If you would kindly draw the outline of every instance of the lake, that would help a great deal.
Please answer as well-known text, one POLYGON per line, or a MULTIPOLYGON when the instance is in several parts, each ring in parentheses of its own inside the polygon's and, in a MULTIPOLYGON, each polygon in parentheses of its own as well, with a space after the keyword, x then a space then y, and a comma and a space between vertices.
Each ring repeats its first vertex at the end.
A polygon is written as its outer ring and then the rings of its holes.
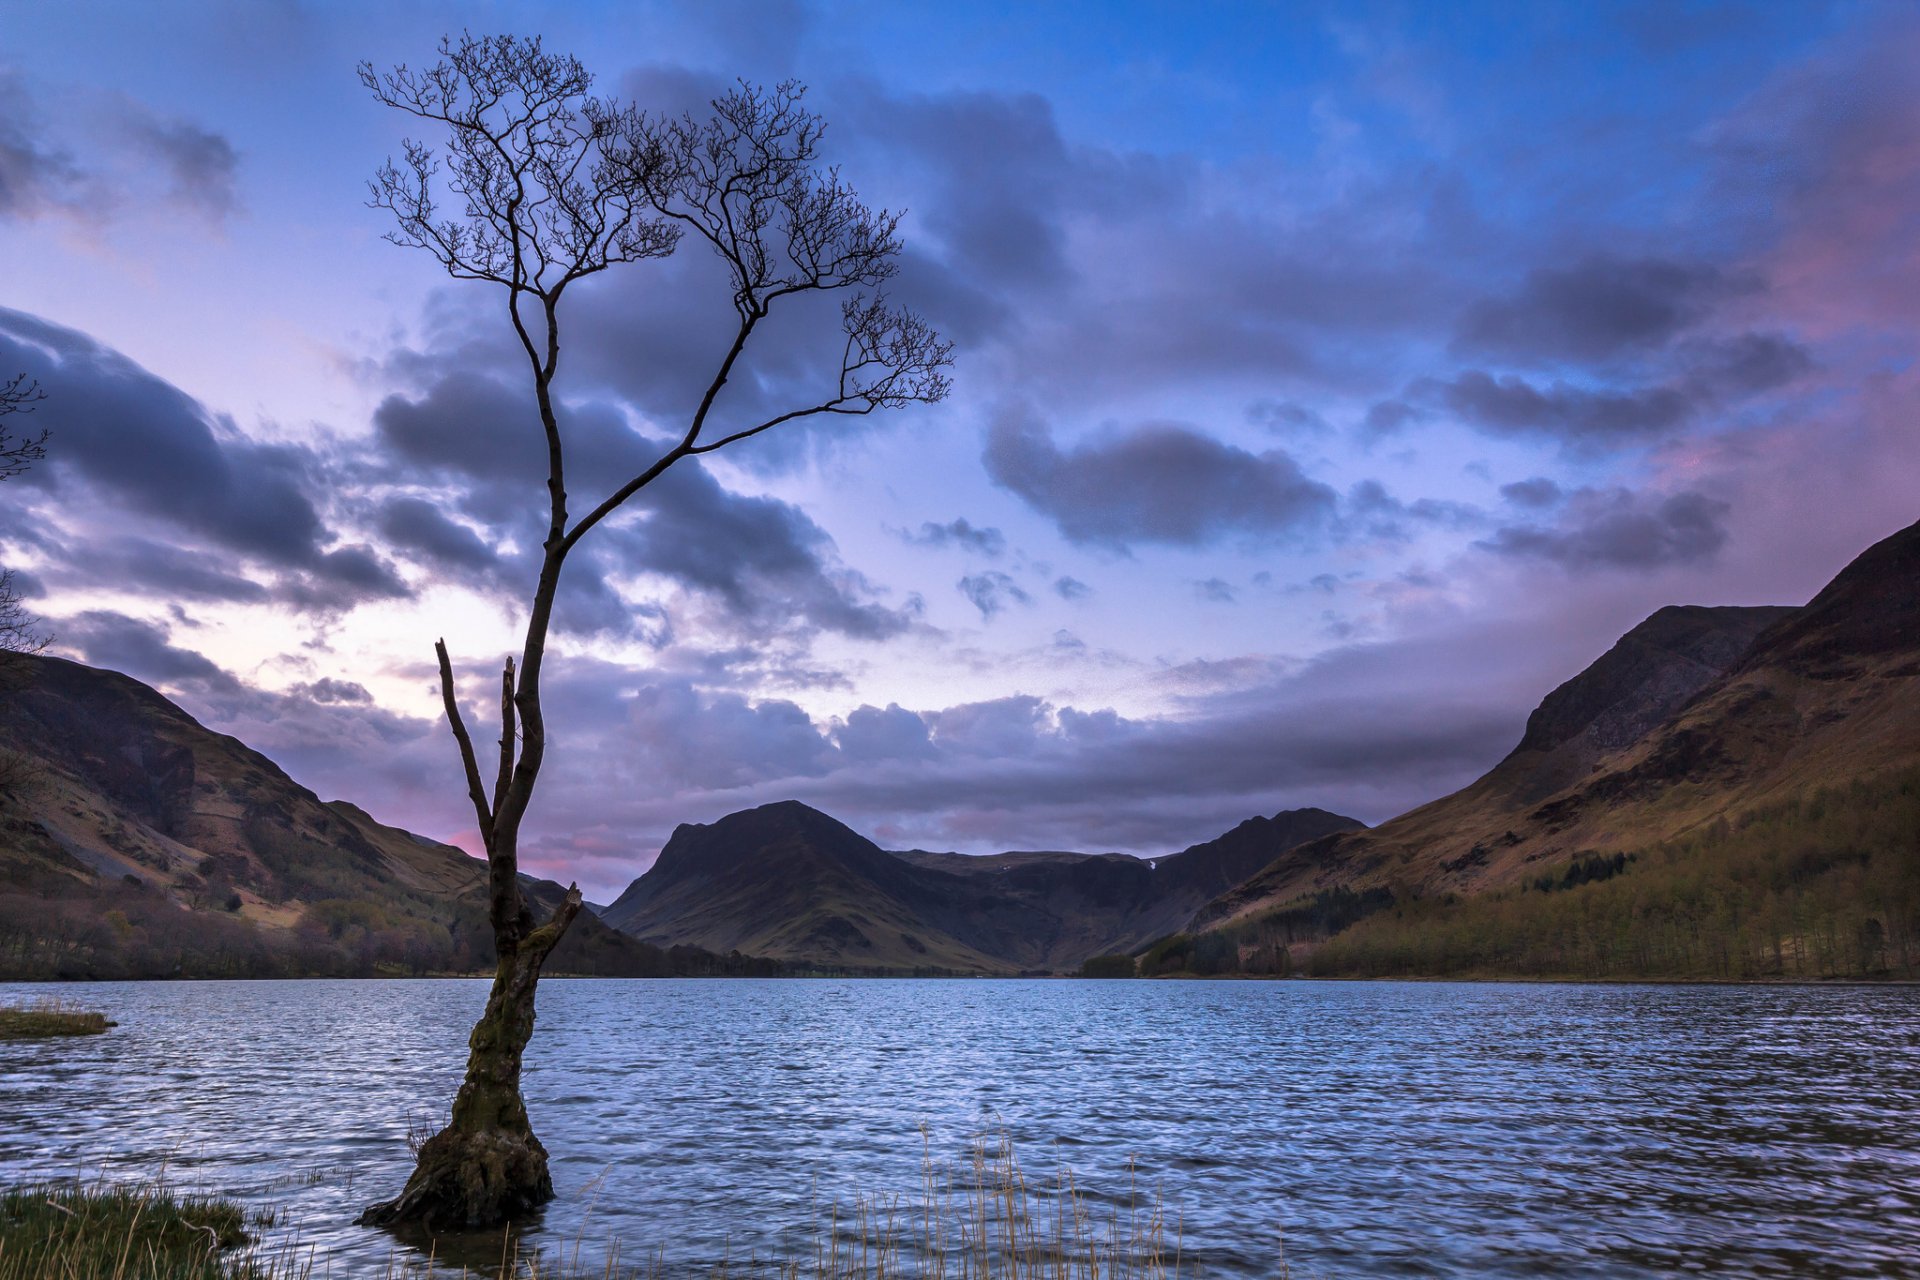
MULTIPOLYGON (((924 1123, 938 1160, 963 1159, 970 1135, 1005 1129, 1031 1175, 1065 1164, 1098 1193, 1150 1185, 1180 1217, 1186 1263, 1201 1277, 1274 1276, 1281 1232, 1293 1273, 1326 1276, 1920 1276, 1920 988, 1706 987, 1507 984, 1117 981, 549 980, 524 1082, 535 1128, 550 1151, 559 1195, 527 1238, 595 1260, 611 1236, 630 1260, 659 1249, 671 1261, 739 1257, 809 1235, 824 1201, 877 1193, 919 1194, 924 1123)), ((7 1180, 81 1172, 133 1178, 166 1164, 176 1179, 280 1210, 340 1276, 409 1248, 350 1222, 363 1204, 395 1193, 409 1172, 408 1125, 444 1118, 487 987, 477 980, 151 983, 0 987, 0 1004, 51 995, 106 1011, 121 1024, 102 1038, 0 1044, 0 1169, 7 1180)))

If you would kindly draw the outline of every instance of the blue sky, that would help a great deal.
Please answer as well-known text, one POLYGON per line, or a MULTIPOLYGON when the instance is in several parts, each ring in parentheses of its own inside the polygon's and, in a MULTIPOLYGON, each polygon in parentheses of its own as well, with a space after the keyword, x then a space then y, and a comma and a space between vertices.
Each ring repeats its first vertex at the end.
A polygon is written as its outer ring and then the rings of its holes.
MULTIPOLYGON (((430 835, 466 842, 460 784, 431 693, 431 639, 443 634, 476 681, 513 643, 534 477, 493 466, 524 423, 497 298, 384 241, 363 183, 407 132, 357 84, 355 63, 429 62, 443 32, 515 31, 582 56, 607 92, 663 109, 695 108, 733 80, 803 79, 845 176, 875 203, 908 209, 899 293, 956 342, 955 394, 944 404, 757 441, 667 485, 576 568, 553 677, 558 750, 535 813, 534 866, 610 894, 646 864, 675 824, 796 795, 899 847, 1179 849, 1257 812, 1314 803, 1375 822, 1469 780, 1510 747, 1535 702, 1660 604, 1801 602, 1855 552, 1915 518, 1915 304, 1920 278, 1920 23, 1910 5, 35 5, 0 3, 8 44, 0 54, 0 360, 44 384, 50 459, 0 494, 0 561, 19 570, 62 652, 147 678, 315 787, 430 835)), ((674 426, 727 313, 710 266, 690 251, 606 279, 570 301, 564 393, 583 448, 620 452, 674 426)), ((820 358, 806 324, 789 324, 754 354, 743 406, 805 395, 820 358)))

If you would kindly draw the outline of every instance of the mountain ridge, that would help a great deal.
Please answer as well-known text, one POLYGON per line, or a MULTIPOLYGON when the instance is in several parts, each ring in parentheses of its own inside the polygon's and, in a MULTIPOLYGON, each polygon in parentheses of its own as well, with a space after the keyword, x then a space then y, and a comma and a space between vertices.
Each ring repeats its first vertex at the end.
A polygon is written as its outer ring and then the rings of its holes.
POLYGON ((1358 825, 1353 819, 1314 808, 1249 819, 1221 837, 1151 861, 1113 853, 1025 852, 978 856, 917 850, 889 853, 836 820, 797 801, 783 801, 676 829, 653 866, 601 913, 608 923, 656 946, 679 942, 717 950, 736 948, 805 964, 872 969, 998 973, 1071 971, 1092 955, 1134 950, 1177 926, 1196 906, 1297 840, 1358 825))
POLYGON ((1695 607, 1658 610, 1588 668, 1544 698, 1516 749, 1470 785, 1364 832, 1334 835, 1293 849, 1198 911, 1187 927, 1196 931, 1249 930, 1327 892, 1373 892, 1382 904, 1502 893, 1600 858, 1628 857, 1771 804, 1818 790, 1868 785, 1920 762, 1920 523, 1885 537, 1854 559, 1805 606, 1706 610, 1695 607))

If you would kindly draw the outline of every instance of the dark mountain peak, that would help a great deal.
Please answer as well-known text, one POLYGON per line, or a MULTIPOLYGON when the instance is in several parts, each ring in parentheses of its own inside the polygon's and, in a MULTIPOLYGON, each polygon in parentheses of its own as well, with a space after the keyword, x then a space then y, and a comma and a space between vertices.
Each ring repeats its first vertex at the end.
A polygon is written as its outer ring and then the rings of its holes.
POLYGON ((728 850, 776 847, 794 841, 823 841, 833 845, 846 842, 871 843, 838 820, 799 801, 785 800, 737 811, 708 824, 680 824, 663 849, 656 868, 669 860, 669 854, 705 856, 728 850))
POLYGON ((642 891, 636 901, 652 896, 670 883, 693 880, 710 881, 747 871, 756 876, 773 873, 779 866, 802 860, 825 859, 866 869, 890 864, 894 859, 843 823, 803 803, 789 799, 739 811, 707 824, 681 824, 662 848, 652 867, 613 905, 618 908, 636 890, 642 891))
MULTIPOLYGON (((1317 828, 1329 830, 1365 829, 1367 824, 1353 818, 1316 807, 1309 807, 1281 810, 1265 821, 1290 833, 1295 828, 1317 828)), ((1301 839, 1316 838, 1309 836, 1301 839)))
POLYGON ((1760 636, 1740 664, 1742 670, 1776 664, 1803 676, 1830 677, 1843 675, 1859 661, 1897 652, 1920 651, 1920 522, 1896 532, 1865 550, 1832 579, 1808 604, 1760 636))
POLYGON ((1219 837, 1158 860, 1157 869, 1163 890, 1174 887, 1196 891, 1209 898, 1242 882, 1296 845, 1338 832, 1365 829, 1366 823, 1316 807, 1282 811, 1269 818, 1262 816, 1251 817, 1219 837))
POLYGON ((1590 666, 1548 694, 1530 716, 1523 739, 1514 753, 1547 753, 1581 738, 1594 752, 1617 749, 1639 739, 1739 661, 1763 631, 1798 612, 1789 606, 1666 606, 1630 630, 1590 666))

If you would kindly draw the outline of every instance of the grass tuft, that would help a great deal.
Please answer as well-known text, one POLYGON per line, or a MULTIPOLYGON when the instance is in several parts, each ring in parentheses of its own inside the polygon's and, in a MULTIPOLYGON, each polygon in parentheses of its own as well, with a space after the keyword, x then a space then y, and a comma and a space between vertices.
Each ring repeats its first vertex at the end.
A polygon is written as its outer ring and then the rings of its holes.
POLYGON ((230 1251, 247 1242, 245 1211, 230 1201, 176 1193, 161 1183, 133 1186, 68 1181, 28 1185, 0 1192, 0 1280, 240 1280, 267 1280, 266 1274, 236 1260, 230 1251))
POLYGON ((83 1010, 54 999, 46 999, 24 1006, 0 1007, 0 1039, 15 1039, 100 1034, 116 1024, 97 1011, 83 1010))

